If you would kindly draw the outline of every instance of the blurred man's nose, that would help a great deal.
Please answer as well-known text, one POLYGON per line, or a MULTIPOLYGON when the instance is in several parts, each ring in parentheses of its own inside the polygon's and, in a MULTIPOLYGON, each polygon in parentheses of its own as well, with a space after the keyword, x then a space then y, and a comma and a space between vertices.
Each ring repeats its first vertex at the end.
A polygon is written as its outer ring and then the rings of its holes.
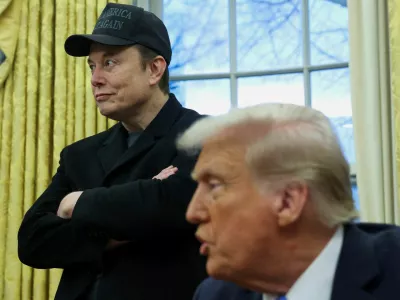
POLYGON ((208 209, 204 202, 205 196, 201 185, 199 185, 195 192, 189 205, 186 213, 186 217, 187 221, 193 224, 199 224, 207 221, 208 217, 208 209))

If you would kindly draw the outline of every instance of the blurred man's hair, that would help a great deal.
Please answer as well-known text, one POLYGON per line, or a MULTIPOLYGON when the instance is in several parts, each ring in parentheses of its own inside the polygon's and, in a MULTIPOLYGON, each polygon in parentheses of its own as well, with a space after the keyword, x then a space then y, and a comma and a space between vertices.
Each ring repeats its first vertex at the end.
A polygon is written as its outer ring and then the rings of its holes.
POLYGON ((291 183, 296 182, 304 183, 309 189, 309 197, 322 221, 329 226, 340 224, 354 219, 357 215, 352 195, 349 166, 342 152, 339 141, 328 118, 320 112, 308 107, 289 104, 278 104, 273 103, 254 106, 242 109, 235 109, 222 116, 204 118, 193 125, 178 139, 178 148, 186 150, 199 150, 208 139, 216 136, 225 130, 235 130, 238 140, 243 142, 247 146, 246 161, 256 181, 262 189, 280 189, 291 183))

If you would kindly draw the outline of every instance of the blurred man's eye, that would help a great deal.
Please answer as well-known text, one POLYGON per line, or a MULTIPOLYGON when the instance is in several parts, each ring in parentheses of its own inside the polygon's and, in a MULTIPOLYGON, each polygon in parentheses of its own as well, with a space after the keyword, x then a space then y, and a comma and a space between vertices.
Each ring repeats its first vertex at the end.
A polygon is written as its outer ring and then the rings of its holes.
POLYGON ((211 191, 215 191, 217 189, 222 186, 222 183, 218 180, 213 179, 213 180, 208 181, 208 186, 211 191))

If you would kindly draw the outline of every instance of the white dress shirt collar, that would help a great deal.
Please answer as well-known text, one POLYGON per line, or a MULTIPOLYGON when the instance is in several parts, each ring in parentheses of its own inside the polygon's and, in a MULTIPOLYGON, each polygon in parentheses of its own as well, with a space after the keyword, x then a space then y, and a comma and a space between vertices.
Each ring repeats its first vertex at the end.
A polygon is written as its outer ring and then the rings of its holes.
MULTIPOLYGON (((335 233, 329 242, 318 256, 296 281, 286 295, 287 300, 330 300, 331 296, 333 283, 338 261, 342 247, 344 237, 343 226, 340 226, 335 233)), ((274 300, 278 297, 274 295, 263 294, 263 300, 274 300)))

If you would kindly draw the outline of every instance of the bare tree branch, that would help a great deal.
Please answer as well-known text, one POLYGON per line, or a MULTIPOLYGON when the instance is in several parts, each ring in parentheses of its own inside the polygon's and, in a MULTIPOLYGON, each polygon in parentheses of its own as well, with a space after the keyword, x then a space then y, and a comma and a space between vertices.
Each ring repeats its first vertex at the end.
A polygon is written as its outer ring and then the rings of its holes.
MULTIPOLYGON (((238 51, 238 61, 244 59, 255 47, 259 48, 259 42, 266 41, 265 37, 268 36, 268 42, 272 49, 268 54, 280 61, 291 57, 300 51, 299 47, 283 43, 277 43, 282 27, 290 24, 297 36, 301 37, 303 29, 298 21, 301 16, 301 0, 283 0, 279 1, 265 0, 238 1, 237 10, 245 21, 239 24, 238 39, 242 38, 238 51), (284 55, 282 47, 287 47, 284 55), (297 49, 296 53, 292 48, 297 49)), ((213 17, 213 13, 218 6, 218 0, 214 0, 203 6, 193 5, 185 1, 189 15, 203 15, 207 20, 195 18, 189 19, 183 26, 182 22, 187 16, 181 11, 175 15, 171 15, 170 23, 175 24, 174 29, 179 31, 173 35, 172 46, 174 57, 170 66, 171 71, 176 71, 197 62, 204 63, 204 59, 208 57, 215 60, 216 55, 210 56, 210 53, 224 52, 224 46, 228 46, 228 37, 219 37, 215 35, 210 35, 210 31, 215 30, 220 32, 221 25, 213 17), (189 36, 196 39, 188 46, 183 41, 189 36), (193 13, 193 9, 199 10, 193 13)), ((343 43, 347 42, 347 28, 331 28, 311 32, 311 44, 318 53, 331 60, 341 60, 334 53, 334 49, 324 47, 318 43, 318 39, 330 34, 343 33, 343 43)), ((343 7, 347 7, 347 0, 319 0, 333 3, 343 7)), ((221 55, 219 64, 225 64, 229 62, 229 55, 221 55)), ((173 5, 171 0, 164 0, 166 11, 169 4, 173 5)))

